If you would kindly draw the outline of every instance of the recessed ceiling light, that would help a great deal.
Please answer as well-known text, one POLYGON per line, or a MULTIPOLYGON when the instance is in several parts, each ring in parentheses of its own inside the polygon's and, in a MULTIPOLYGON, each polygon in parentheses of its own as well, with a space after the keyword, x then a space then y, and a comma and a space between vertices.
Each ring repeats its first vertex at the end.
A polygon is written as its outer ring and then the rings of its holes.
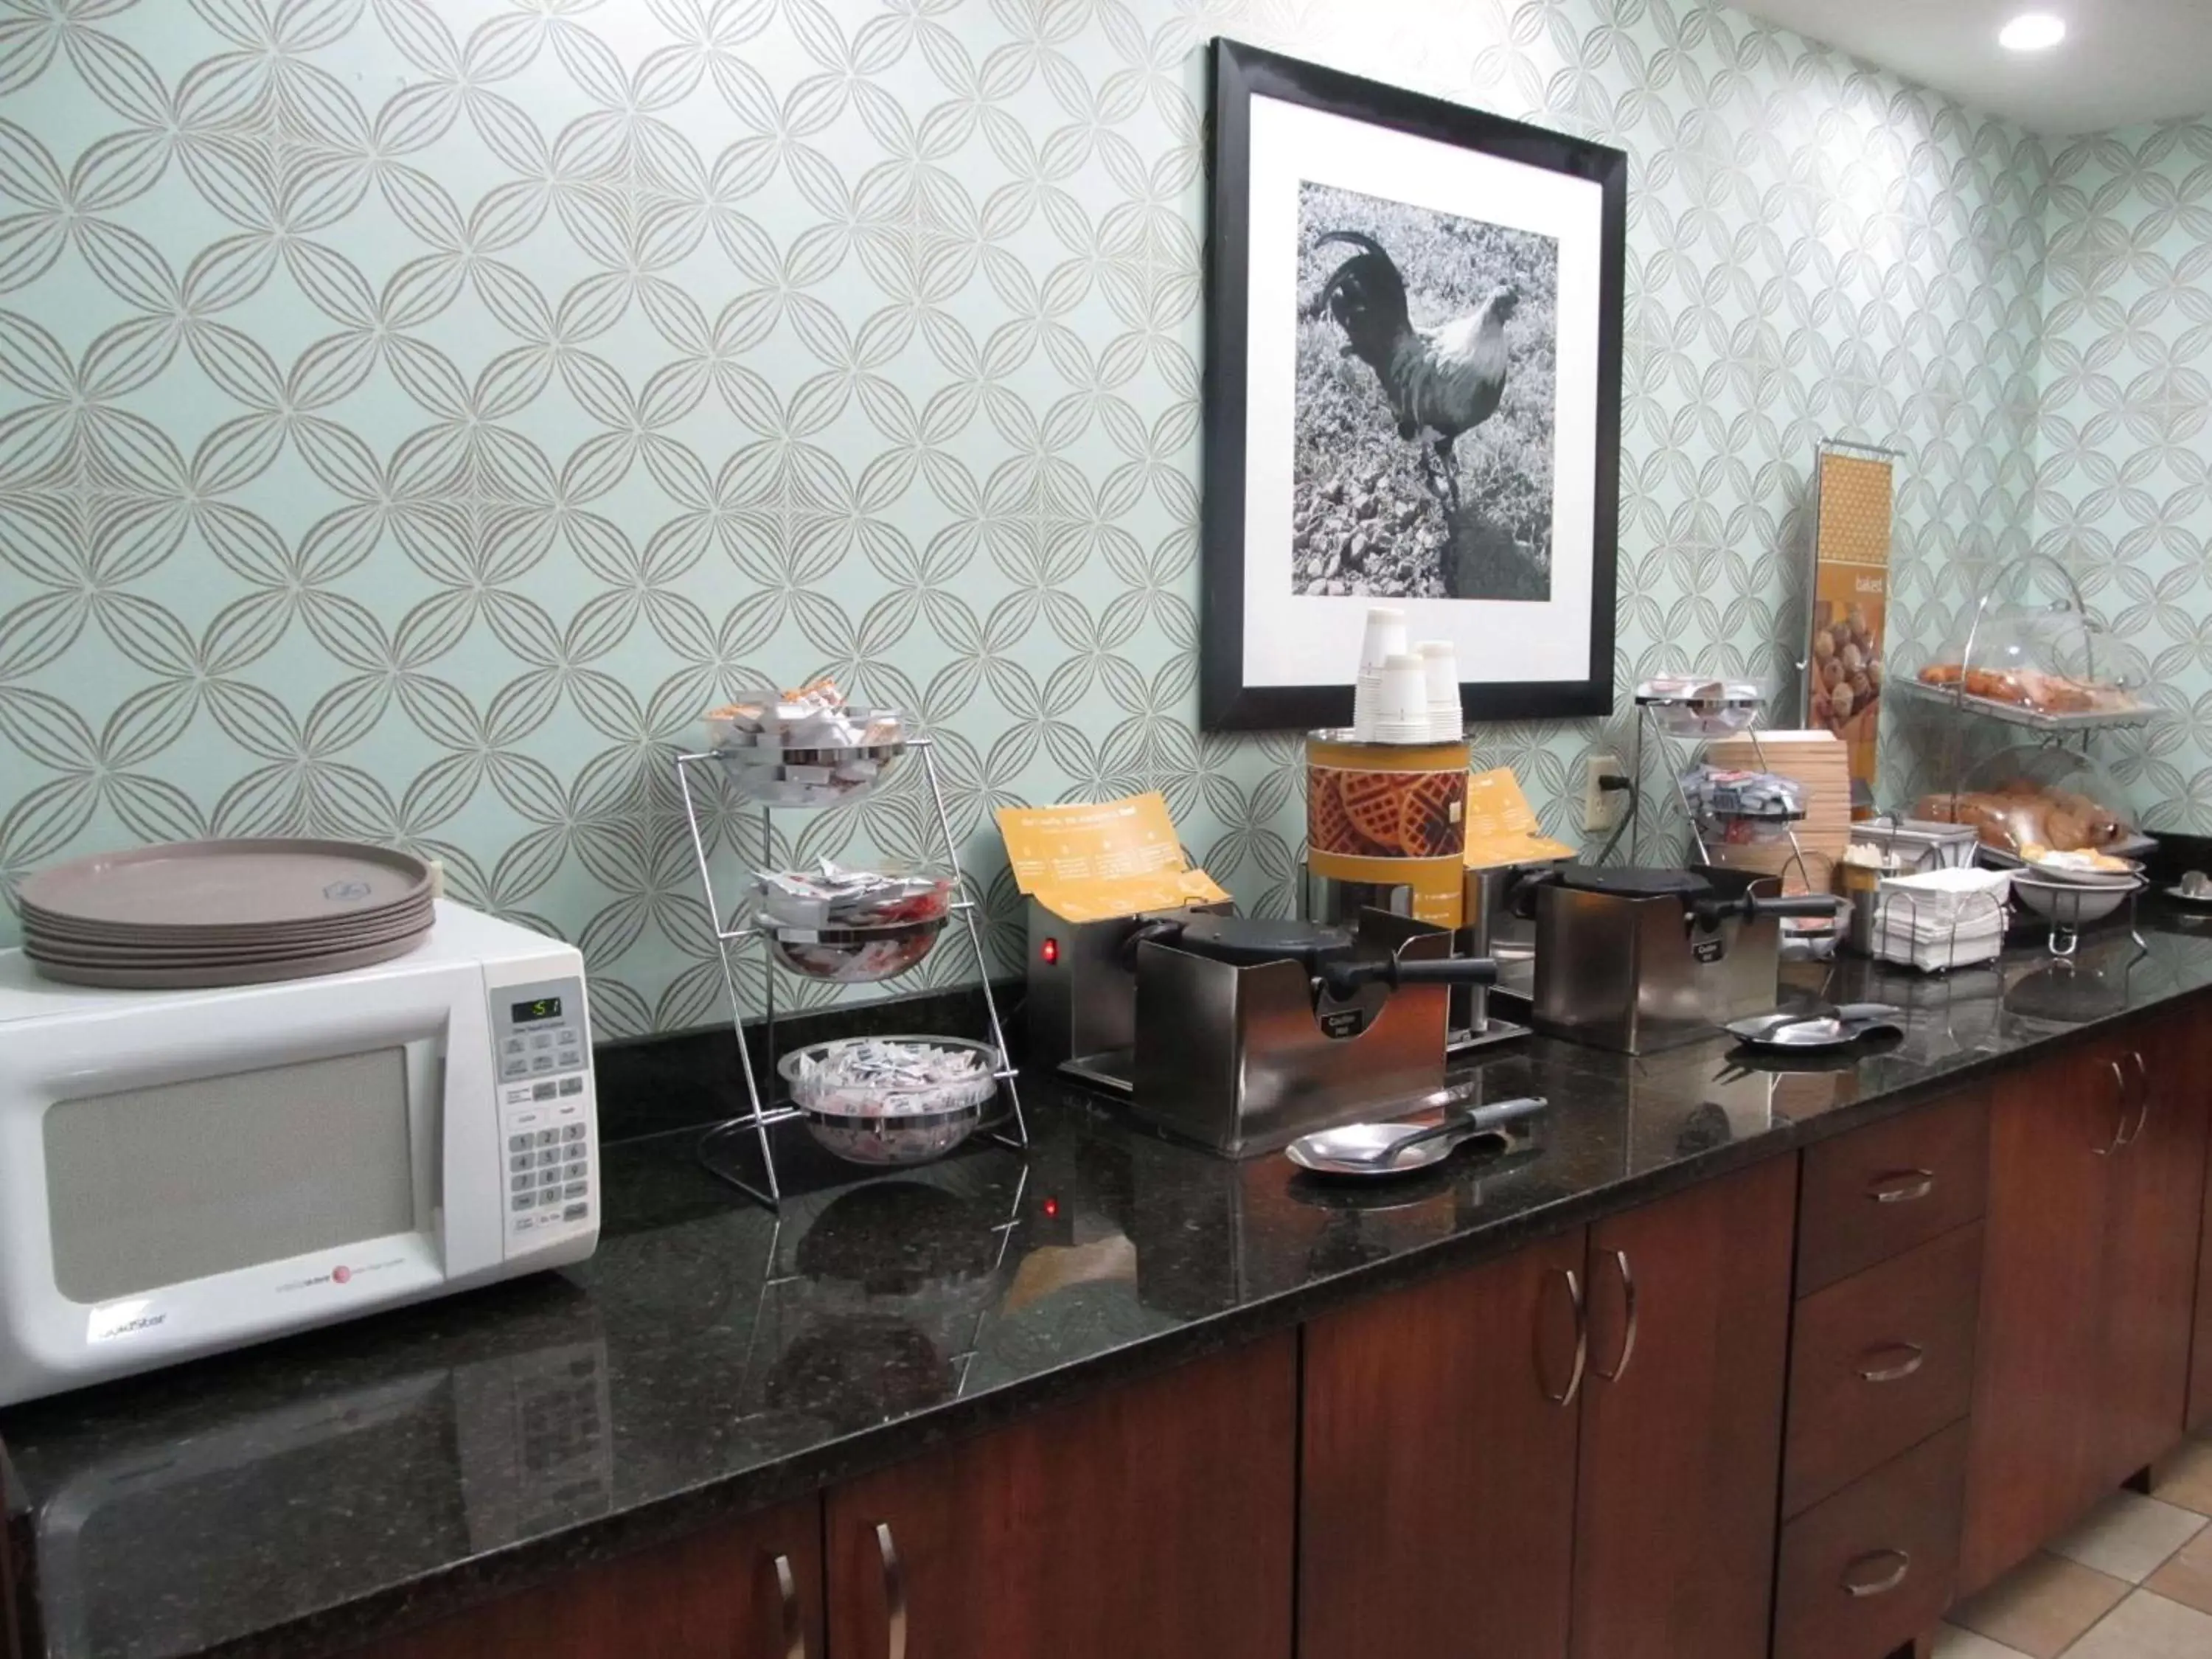
POLYGON ((2046 50, 2057 45, 2065 38, 2068 27, 2063 19, 2048 13, 2027 13, 2014 18, 2003 27, 1999 35, 2000 45, 2011 51, 2026 52, 2046 50))

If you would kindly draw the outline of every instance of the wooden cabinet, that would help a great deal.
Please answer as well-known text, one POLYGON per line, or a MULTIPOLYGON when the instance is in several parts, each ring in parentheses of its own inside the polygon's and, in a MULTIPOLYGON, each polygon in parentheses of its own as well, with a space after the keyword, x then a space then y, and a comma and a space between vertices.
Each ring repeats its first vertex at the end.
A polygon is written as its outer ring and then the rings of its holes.
POLYGON ((1291 1653, 1297 1408, 1297 1335, 1289 1331, 845 1484, 827 1496, 830 1652, 843 1659, 1287 1659, 1291 1653))
POLYGON ((2112 1187, 2106 1170, 2125 1115, 2104 1053, 2084 1047, 1998 1079, 1991 1107, 1990 1194, 1970 1440, 1966 1530, 1961 1551, 1961 1591, 1971 1595, 2060 1532, 2105 1489, 2096 1422, 2104 1376, 2100 1356, 2112 1187))
MULTIPOLYGON (((2192 1433, 2212 1425, 2212 1152, 2209 1152, 2204 1216, 2200 1227, 2201 1238, 2189 1390, 2186 1405, 2186 1425, 2192 1433)), ((2212 1068, 2195 1082, 2199 1091, 2212 1091, 2212 1068)))
POLYGON ((1302 1659, 1765 1659, 1780 1458, 1796 1162, 1783 1157, 1477 1268, 1318 1319, 1307 1331, 1302 1472, 1298 1652, 1302 1659))
POLYGON ((2205 1180, 2207 1118, 2202 1084, 2208 1061, 2196 1014, 2153 1022, 2119 1039, 2084 1043, 1999 1080, 1993 1100, 1988 1231, 1978 1339, 1961 1592, 1972 1594, 2055 1535, 2101 1497, 2179 1439, 2184 1431, 2195 1279, 2205 1180))
POLYGON ((1933 1629, 1953 1595, 1968 1430, 1959 1422, 1791 1520, 1783 1530, 1778 1578, 1774 1651, 1777 1659, 1877 1659, 1933 1629))
MULTIPOLYGON (((2193 1431, 2212 1425, 2212 1151, 2207 1151, 2207 1187, 2201 1191, 2200 1239, 2189 1388, 2185 1403, 2185 1427, 2193 1431)), ((2202 1121, 2212 1122, 2212 1014, 2208 1014, 2196 1040, 2190 1065, 2172 1069, 2168 1087, 2155 1097, 2162 1105, 2169 1099, 2184 1113, 2193 1113, 2202 1121)))
POLYGON ((1562 1659, 1567 1650, 1580 1385, 1584 1380, 1583 1319, 1584 1232, 1579 1230, 1500 1261, 1328 1315, 1306 1331, 1298 1583, 1298 1652, 1302 1659, 1562 1659))
POLYGON ((1989 1097, 1979 1086, 1913 1114, 1846 1134, 1806 1152, 1800 1214, 1798 1300, 1794 1310, 1772 1659, 1871 1659, 1922 1640, 1954 1595, 1960 1553, 1988 1190, 1989 1097))
POLYGON ((490 1603, 367 1650, 373 1659, 473 1659, 512 1653, 550 1659, 823 1659, 899 1655, 921 1659, 1291 1659, 1297 1337, 1289 1332, 848 1484, 827 1494, 828 1578, 824 1573, 825 1500, 812 1498, 490 1603))
POLYGON ((1590 1376, 1584 1390, 1577 1506, 1572 1653, 1581 1659, 1764 1659, 1767 1644, 1780 1460, 1797 1166, 1784 1157, 1604 1221, 1590 1231, 1590 1376))
POLYGON ((2101 1406, 2107 1433, 2100 1468, 2111 1482, 2119 1481, 2166 1453, 2185 1433, 2205 1176, 2208 1115, 2204 1081, 2212 1067, 2212 1021, 2167 1018, 2114 1043, 2116 1066, 2136 1082, 2139 1105, 2121 1150, 2106 1161, 2112 1184, 2100 1348, 2107 1368, 2101 1406))
POLYGON ((647 1552, 587 1567, 546 1586, 513 1595, 365 1650, 374 1659, 483 1659, 489 1655, 529 1654, 534 1659, 621 1659, 649 1653, 656 1659, 794 1659, 823 1655, 820 1502, 811 1498, 647 1552))
POLYGON ((1983 1228, 1972 1223, 1803 1299, 1796 1306, 1791 1346, 1782 1513, 1792 1516, 1966 1416, 1971 1400, 1983 1228))
POLYGON ((1948 1100, 1836 1138, 1806 1152, 1803 1160, 1796 1293, 1803 1297, 1878 1262, 1885 1261, 1979 1218, 1985 1210, 1989 1156, 1988 1091, 1978 1087, 1948 1100))

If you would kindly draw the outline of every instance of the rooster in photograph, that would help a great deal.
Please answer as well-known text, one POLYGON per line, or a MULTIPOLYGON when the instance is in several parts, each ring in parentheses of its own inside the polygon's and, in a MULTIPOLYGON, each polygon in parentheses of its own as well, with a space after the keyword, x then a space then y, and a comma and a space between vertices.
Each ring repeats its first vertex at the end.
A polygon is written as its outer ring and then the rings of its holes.
POLYGON ((1315 314, 1325 310, 1346 332, 1342 356, 1357 356, 1370 366, 1379 381, 1403 440, 1413 441, 1425 432, 1435 434, 1422 453, 1423 469, 1432 490, 1455 504, 1459 488, 1453 453, 1454 441, 1493 415, 1502 399, 1509 368, 1504 328, 1519 300, 1510 285, 1495 289, 1480 310, 1432 327, 1416 326, 1411 320, 1405 281, 1391 257, 1371 236, 1352 230, 1334 230, 1319 236, 1315 246, 1340 242, 1360 249, 1332 273, 1312 306, 1315 314))

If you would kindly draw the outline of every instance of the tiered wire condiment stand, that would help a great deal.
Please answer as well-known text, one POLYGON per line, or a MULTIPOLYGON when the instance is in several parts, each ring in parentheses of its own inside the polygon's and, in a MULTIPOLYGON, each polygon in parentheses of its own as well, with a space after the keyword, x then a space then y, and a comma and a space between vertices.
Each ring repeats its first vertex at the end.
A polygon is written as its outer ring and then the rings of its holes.
MULTIPOLYGON (((1761 771, 1772 771, 1757 730, 1765 701, 1763 695, 1747 689, 1726 691, 1719 699, 1639 688, 1635 699, 1638 712, 1634 775, 1640 781, 1644 777, 1647 733, 1668 771, 1674 798, 1681 809, 1698 862, 1709 865, 1717 862, 1699 823, 1699 815, 1683 783, 1688 763, 1711 743, 1734 737, 1747 740, 1761 771), (1723 732, 1702 732, 1695 736, 1669 729, 1668 710, 1686 711, 1691 718, 1708 718, 1717 708, 1745 710, 1744 725, 1723 732)), ((1814 890, 1794 819, 1783 821, 1790 853, 1786 866, 1794 866, 1798 878, 1808 891, 1814 890)), ((1637 811, 1639 822, 1632 841, 1632 858, 1641 859, 1640 794, 1637 811)))
MULTIPOLYGON (((716 891, 693 775, 702 768, 713 772, 725 795, 759 813, 763 867, 775 865, 773 814, 778 811, 836 811, 837 803, 793 805, 745 796, 719 752, 708 750, 678 754, 674 760, 679 790, 725 983, 747 1098, 747 1111, 708 1132, 697 1152, 705 1168, 773 1209, 780 1207, 786 1194, 770 1130, 805 1117, 800 1108, 763 1089, 746 1032, 746 1006, 740 986, 739 963, 750 950, 762 964, 763 1005, 759 1041, 769 1078, 776 1076, 777 975, 787 971, 770 946, 770 929, 723 907, 716 891), (743 1172, 738 1148, 749 1140, 757 1152, 762 1177, 757 1183, 743 1172)), ((1025 1149, 1030 1142, 1017 1080, 991 977, 975 896, 959 859, 930 737, 909 734, 893 743, 862 749, 808 751, 811 759, 831 767, 852 760, 871 760, 887 766, 910 751, 919 754, 928 791, 942 859, 954 886, 947 913, 957 919, 973 958, 987 1012, 997 1083, 1006 1109, 981 1130, 1006 1146, 1025 1149)))

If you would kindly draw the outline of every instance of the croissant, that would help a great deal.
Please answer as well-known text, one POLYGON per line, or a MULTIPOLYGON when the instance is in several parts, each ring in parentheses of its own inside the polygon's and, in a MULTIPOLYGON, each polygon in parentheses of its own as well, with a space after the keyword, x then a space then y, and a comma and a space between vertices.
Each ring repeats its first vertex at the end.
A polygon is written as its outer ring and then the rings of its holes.
POLYGON ((2061 851, 2089 851, 2109 846, 2124 838, 2128 830, 2113 811, 2076 792, 2040 789, 2018 781, 2001 792, 1926 795, 1915 805, 1914 817, 1974 827, 1983 845, 2013 854, 2031 843, 2061 851))

